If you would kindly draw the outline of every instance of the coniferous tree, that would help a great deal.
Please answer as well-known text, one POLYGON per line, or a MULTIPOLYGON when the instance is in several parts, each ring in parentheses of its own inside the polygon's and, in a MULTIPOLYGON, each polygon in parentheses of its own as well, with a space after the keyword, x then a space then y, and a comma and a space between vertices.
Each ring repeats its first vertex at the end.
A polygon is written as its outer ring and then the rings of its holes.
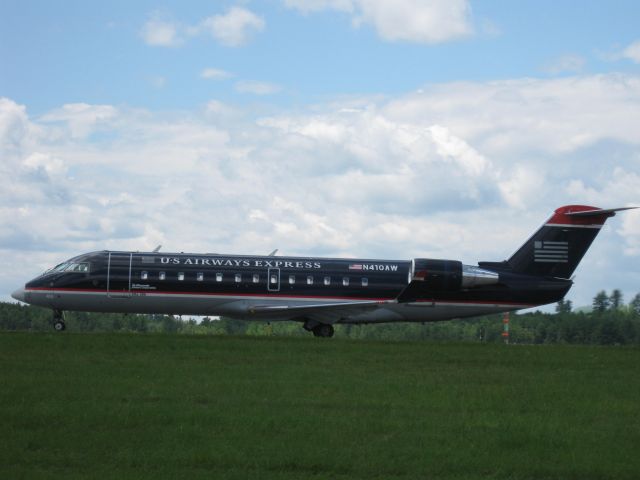
POLYGON ((602 313, 608 310, 610 307, 611 302, 609 297, 603 289, 594 297, 593 302, 593 308, 594 312, 598 313, 602 313))
POLYGON ((556 313, 570 313, 572 310, 572 303, 570 300, 566 300, 562 299, 557 304, 555 309, 556 313))
POLYGON ((622 292, 618 289, 614 289, 611 294, 609 298, 610 302, 610 306, 609 308, 614 311, 619 309, 622 305, 623 304, 622 297, 622 292))
POLYGON ((634 314, 640 315, 640 293, 639 293, 635 295, 635 296, 629 304, 631 309, 634 314))

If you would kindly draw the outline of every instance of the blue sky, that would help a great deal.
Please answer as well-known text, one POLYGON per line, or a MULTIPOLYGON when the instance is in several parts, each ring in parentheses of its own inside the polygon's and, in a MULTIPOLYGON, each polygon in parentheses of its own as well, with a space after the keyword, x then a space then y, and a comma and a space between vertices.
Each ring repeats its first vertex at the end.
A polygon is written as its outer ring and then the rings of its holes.
POLYGON ((0 86, 3 94, 28 105, 36 114, 64 103, 82 102, 137 105, 149 108, 193 108, 215 96, 242 102, 253 100, 233 90, 234 81, 207 82, 198 77, 204 68, 218 68, 232 73, 236 79, 274 83, 282 89, 270 99, 281 105, 298 105, 321 100, 327 96, 347 94, 396 94, 417 88, 424 84, 466 80, 475 81, 546 76, 615 71, 638 72, 637 63, 607 60, 636 40, 640 4, 632 1, 601 2, 596 0, 577 3, 570 1, 524 2, 472 2, 468 22, 474 33, 432 45, 406 41, 383 41, 372 24, 353 27, 351 14, 330 9, 305 13, 275 1, 243 2, 239 4, 264 20, 265 26, 241 47, 228 47, 203 34, 196 36, 175 47, 149 47, 140 36, 144 24, 152 18, 183 25, 195 25, 204 18, 222 14, 237 5, 232 2, 53 2, 5 1, 2 5, 0 49, 4 65, 0 86), (579 66, 565 70, 555 64, 568 56, 582 59, 579 66), (162 88, 153 82, 162 79, 162 88))
MULTIPOLYGON (((37 2, 4 0, 0 6, 0 297, 5 298, 22 281, 78 252, 97 249, 152 248, 161 243, 171 250, 266 253, 277 247, 284 254, 356 256, 460 258, 468 262, 505 258, 558 206, 575 202, 607 207, 640 204, 640 29, 640 3, 632 1, 574 1, 350 0, 37 2)), ((629 212, 611 221, 581 266, 570 299, 584 305, 598 289, 622 288, 628 299, 640 290, 640 214, 629 212)))

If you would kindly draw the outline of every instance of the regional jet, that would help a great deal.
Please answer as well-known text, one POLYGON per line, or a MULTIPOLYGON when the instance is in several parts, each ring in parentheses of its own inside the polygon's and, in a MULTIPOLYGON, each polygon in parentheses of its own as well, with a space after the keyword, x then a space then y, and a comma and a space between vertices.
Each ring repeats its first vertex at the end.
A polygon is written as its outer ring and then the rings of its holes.
POLYGON ((317 337, 332 337, 335 324, 358 324, 392 322, 428 322, 505 312, 557 302, 563 298, 572 286, 572 274, 606 220, 618 211, 635 207, 607 209, 578 205, 560 207, 508 260, 467 265, 457 260, 421 258, 394 260, 298 257, 239 255, 170 253, 159 252, 102 251, 83 254, 66 261, 40 275, 12 294, 19 301, 52 309, 54 330, 65 330, 63 311, 79 311, 224 316, 238 319, 271 321, 286 320, 298 321, 317 337))

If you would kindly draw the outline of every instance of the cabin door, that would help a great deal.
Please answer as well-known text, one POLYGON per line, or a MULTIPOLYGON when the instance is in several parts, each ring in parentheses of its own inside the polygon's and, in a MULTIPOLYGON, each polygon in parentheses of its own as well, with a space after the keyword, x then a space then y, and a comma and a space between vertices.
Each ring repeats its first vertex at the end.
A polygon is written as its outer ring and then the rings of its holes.
POLYGON ((280 290, 280 268, 269 268, 268 270, 267 281, 268 291, 276 292, 280 290))
POLYGON ((131 284, 132 262, 132 253, 110 253, 108 259, 107 288, 108 296, 112 298, 127 298, 131 297, 131 284))

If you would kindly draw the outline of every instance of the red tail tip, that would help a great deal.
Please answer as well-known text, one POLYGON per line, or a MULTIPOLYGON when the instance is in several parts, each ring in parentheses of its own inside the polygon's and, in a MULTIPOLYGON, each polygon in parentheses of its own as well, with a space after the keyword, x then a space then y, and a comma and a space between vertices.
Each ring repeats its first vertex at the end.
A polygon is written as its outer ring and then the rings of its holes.
POLYGON ((638 208, 639 207, 623 207, 608 209, 602 209, 595 207, 580 205, 568 205, 557 209, 547 224, 589 225, 596 226, 604 224, 607 218, 614 216, 616 212, 638 208))
POLYGON ((584 225, 602 225, 605 223, 606 219, 615 214, 614 212, 596 207, 583 205, 566 205, 555 210, 554 214, 546 224, 584 225), (584 216, 578 214, 581 212, 590 213, 584 216), (598 212, 602 210, 602 214, 598 212))

